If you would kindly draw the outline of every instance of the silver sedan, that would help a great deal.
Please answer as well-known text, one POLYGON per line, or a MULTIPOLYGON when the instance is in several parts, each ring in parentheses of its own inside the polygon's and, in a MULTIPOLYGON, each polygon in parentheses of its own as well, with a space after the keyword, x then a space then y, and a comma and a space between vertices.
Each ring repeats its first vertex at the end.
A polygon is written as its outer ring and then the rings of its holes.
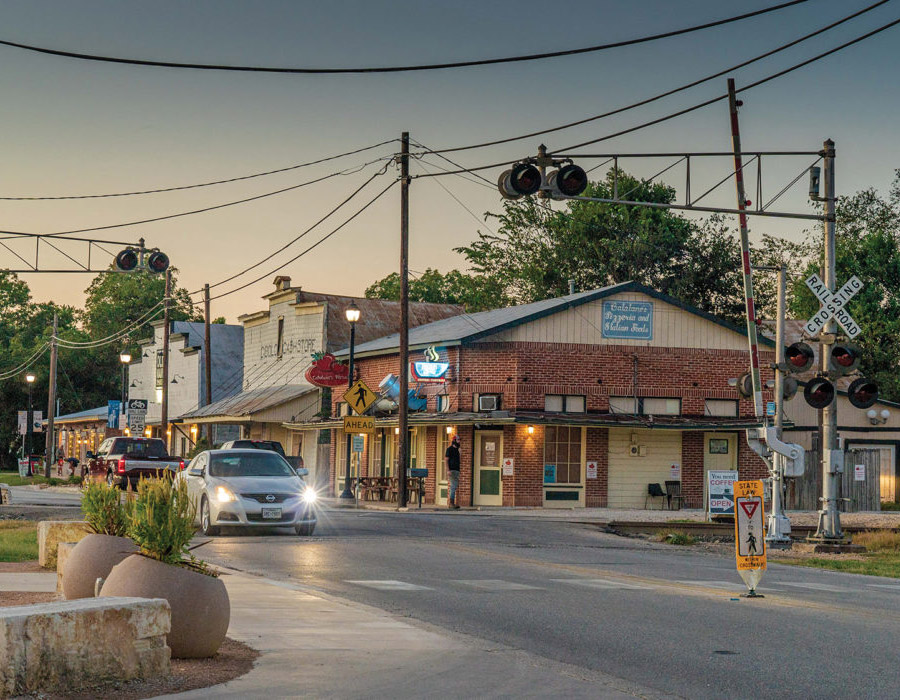
POLYGON ((179 473, 178 478, 185 479, 192 502, 196 503, 200 527, 204 535, 217 535, 221 526, 258 527, 292 527, 299 535, 312 535, 316 525, 316 490, 304 482, 305 469, 296 471, 278 453, 253 449, 207 450, 196 456, 185 470, 179 473))

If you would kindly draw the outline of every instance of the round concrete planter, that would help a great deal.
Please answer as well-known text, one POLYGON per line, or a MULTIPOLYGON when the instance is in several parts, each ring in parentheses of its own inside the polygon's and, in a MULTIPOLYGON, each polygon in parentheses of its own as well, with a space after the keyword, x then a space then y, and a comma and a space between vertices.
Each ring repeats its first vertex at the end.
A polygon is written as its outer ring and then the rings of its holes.
POLYGON ((68 555, 61 573, 63 594, 67 600, 93 597, 95 593, 95 583, 97 578, 107 579, 113 567, 137 551, 137 546, 128 538, 99 534, 91 534, 78 542, 68 555))
POLYGON ((171 629, 166 640, 174 658, 206 658, 214 655, 225 638, 230 618, 230 603, 226 589, 221 580, 183 567, 163 563, 145 556, 137 554, 128 557, 112 569, 100 593, 101 597, 117 596, 167 599, 171 608, 171 629))

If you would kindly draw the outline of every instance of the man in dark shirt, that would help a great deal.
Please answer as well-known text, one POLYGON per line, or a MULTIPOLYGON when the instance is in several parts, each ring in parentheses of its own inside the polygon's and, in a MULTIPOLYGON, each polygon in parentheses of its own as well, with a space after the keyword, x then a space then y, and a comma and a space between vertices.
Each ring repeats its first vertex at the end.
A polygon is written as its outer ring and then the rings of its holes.
POLYGON ((460 509, 456 498, 459 482, 460 465, 459 436, 455 435, 445 453, 445 464, 449 483, 448 508, 460 509))

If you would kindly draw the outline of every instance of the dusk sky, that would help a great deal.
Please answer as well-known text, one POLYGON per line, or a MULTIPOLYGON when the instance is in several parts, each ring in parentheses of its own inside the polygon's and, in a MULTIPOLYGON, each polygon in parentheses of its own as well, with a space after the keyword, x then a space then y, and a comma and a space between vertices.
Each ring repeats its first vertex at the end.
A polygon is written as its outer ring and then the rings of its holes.
MULTIPOLYGON (((0 197, 27 197, 102 194, 188 185, 281 168, 396 138, 405 130, 427 147, 451 147, 521 134, 594 115, 650 96, 745 60, 871 4, 875 0, 811 0, 778 12, 697 33, 609 51, 516 64, 381 75, 289 75, 203 71, 95 63, 0 46, 0 115, 4 133, 0 172, 0 197)), ((18 0, 0 3, 0 39, 69 51, 154 60, 291 67, 375 66, 469 60, 581 47, 677 29, 774 5, 776 1, 651 0, 554 3, 515 0, 436 2, 171 1, 135 2, 18 0)), ((828 58, 743 94, 741 121, 744 150, 819 150, 825 137, 835 139, 838 195, 873 186, 886 193, 900 160, 896 127, 900 106, 896 71, 900 33, 899 25, 828 58)), ((279 248, 330 210, 382 166, 373 163, 357 173, 332 178, 298 190, 207 213, 81 235, 121 241, 144 239, 168 253, 189 291, 226 278, 279 248)), ((394 144, 312 167, 214 187, 140 196, 80 200, 0 202, 0 229, 42 233, 115 224, 191 210, 270 192, 390 155, 394 144)), ((355 294, 398 267, 399 188, 395 187, 342 231, 280 272, 309 291, 355 294)), ((496 228, 483 212, 502 210, 497 188, 450 176, 414 180, 411 189, 411 269, 465 267, 451 248, 471 242, 478 231, 496 228)), ((662 116, 725 92, 724 77, 645 107, 544 137, 448 155, 469 168, 534 154, 539 144, 562 148, 662 116)), ((583 152, 726 151, 731 147, 726 102, 720 102, 688 115, 587 149, 583 152)), ((392 165, 343 210, 274 259, 213 291, 221 293, 272 270, 264 281, 213 303, 213 315, 229 319, 262 308, 277 266, 321 238, 397 176, 392 165)), ((733 74, 739 87, 801 61, 900 17, 900 1, 895 0, 816 38, 733 74)), ((80 305, 92 275, 24 275, 36 299, 80 305)), ((766 200, 799 173, 812 159, 765 162, 766 200)), ((797 239, 810 222, 755 218, 750 220, 754 238, 768 232, 797 239)), ((697 167, 691 190, 697 195, 730 172, 728 160, 697 167)), ((805 177, 776 206, 810 214, 805 177)), ((663 161, 621 161, 624 169, 648 177, 669 163, 663 161)), ((703 203, 734 207, 734 187, 730 180, 703 203)), ((448 165, 433 155, 412 164, 413 175, 448 165)), ((682 191, 684 170, 676 167, 661 178, 682 191)), ((17 267, 14 256, 0 248, 0 267, 17 267)), ((7 241, 21 255, 34 247, 7 241)), ((48 251, 44 264, 63 264, 48 251)), ((495 182, 500 168, 482 173, 495 182)))

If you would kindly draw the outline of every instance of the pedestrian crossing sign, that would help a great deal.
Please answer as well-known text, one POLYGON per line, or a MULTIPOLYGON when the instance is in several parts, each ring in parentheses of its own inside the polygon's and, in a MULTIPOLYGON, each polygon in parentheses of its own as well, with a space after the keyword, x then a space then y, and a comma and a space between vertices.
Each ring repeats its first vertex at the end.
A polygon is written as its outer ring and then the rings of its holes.
POLYGON ((377 395, 361 380, 357 380, 351 386, 343 395, 343 399, 348 403, 352 410, 359 414, 363 414, 377 399, 377 395))
POLYGON ((734 483, 736 556, 738 571, 757 570, 766 570, 766 560, 764 523, 763 486, 762 481, 738 481, 734 483))

